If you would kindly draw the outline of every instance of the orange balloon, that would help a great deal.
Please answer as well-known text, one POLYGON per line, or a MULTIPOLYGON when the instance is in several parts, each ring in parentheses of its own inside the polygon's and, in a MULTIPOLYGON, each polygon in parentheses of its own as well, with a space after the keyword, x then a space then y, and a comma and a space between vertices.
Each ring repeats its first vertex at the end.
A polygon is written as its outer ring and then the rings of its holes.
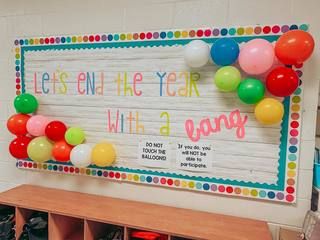
POLYGON ((30 116, 25 114, 15 114, 10 117, 7 122, 7 127, 9 131, 13 134, 18 136, 25 135, 28 133, 26 126, 27 124, 28 119, 29 121, 30 116))
POLYGON ((278 59, 283 63, 287 65, 293 65, 300 64, 307 60, 311 55, 314 49, 314 40, 312 36, 307 32, 300 30, 292 30, 287 32, 280 36, 275 45, 275 53, 278 59))
POLYGON ((70 160, 70 154, 73 147, 73 146, 70 145, 66 143, 67 142, 63 140, 55 143, 52 150, 52 156, 53 156, 55 160, 62 162, 66 162, 70 160))

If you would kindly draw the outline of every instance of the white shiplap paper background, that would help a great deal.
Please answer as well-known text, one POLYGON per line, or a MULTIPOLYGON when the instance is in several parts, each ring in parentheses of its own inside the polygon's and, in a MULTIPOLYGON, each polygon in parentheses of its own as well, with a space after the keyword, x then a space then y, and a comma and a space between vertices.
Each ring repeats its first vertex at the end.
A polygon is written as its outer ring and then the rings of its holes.
MULTIPOLYGON (((183 55, 184 46, 177 46, 170 47, 115 48, 95 49, 69 50, 26 51, 24 68, 26 92, 34 93, 34 74, 37 73, 37 89, 41 91, 41 77, 44 72, 48 72, 51 78, 55 72, 57 79, 59 72, 67 72, 66 84, 67 90, 66 94, 60 94, 59 89, 63 87, 57 80, 55 87, 56 94, 53 94, 53 80, 46 81, 44 86, 50 90, 48 94, 37 94, 40 104, 38 114, 42 114, 52 119, 60 119, 70 126, 79 126, 85 130, 88 143, 93 144, 105 139, 113 143, 116 148, 118 157, 115 166, 133 169, 151 170, 185 175, 227 179, 257 183, 277 184, 280 135, 280 126, 262 126, 255 120, 253 112, 254 106, 242 104, 235 93, 220 93, 214 85, 213 80, 217 67, 210 63, 205 67, 198 70, 188 69, 184 62, 183 55), (242 117, 248 115, 248 120, 245 126, 245 137, 241 139, 236 138, 236 129, 227 130, 222 123, 222 131, 206 137, 202 136, 200 142, 208 143, 213 147, 212 170, 208 172, 197 172, 185 171, 177 169, 175 164, 176 144, 189 141, 184 128, 185 121, 190 118, 194 120, 196 128, 201 119, 208 117, 212 119, 222 114, 228 116, 230 112, 239 109, 242 117), (138 163, 138 146, 140 140, 158 140, 171 143, 171 163, 169 168, 158 169, 145 167, 138 163), (108 132, 108 109, 112 114, 112 121, 115 122, 117 109, 127 117, 131 110, 134 118, 139 111, 139 123, 144 125, 144 133, 135 133, 135 122, 133 122, 133 132, 129 133, 129 123, 125 120, 124 133, 112 133, 108 132), (100 79, 102 71, 104 76, 104 88, 103 95, 80 95, 77 91, 77 77, 80 72, 95 72, 96 88, 102 84, 100 79), (137 90, 143 91, 141 96, 130 96, 129 91, 125 97, 122 80, 120 95, 118 95, 117 83, 118 73, 124 80, 124 73, 127 73, 127 85, 133 84, 133 75, 138 72, 143 75, 142 83, 136 83, 137 90), (178 96, 178 89, 185 86, 185 77, 189 75, 190 71, 200 72, 201 79, 196 84, 200 97, 196 95, 193 87, 191 96, 178 96), (160 118, 161 112, 168 112, 170 116, 170 136, 160 136, 160 127, 166 125, 166 117, 160 118), (177 77, 176 83, 170 83, 170 92, 176 91, 176 96, 166 96, 166 78, 170 72, 175 72, 177 77), (160 80, 156 72, 167 73, 162 86, 162 92, 164 96, 160 96, 160 80)), ((85 84, 81 83, 81 88, 85 88, 85 84)))

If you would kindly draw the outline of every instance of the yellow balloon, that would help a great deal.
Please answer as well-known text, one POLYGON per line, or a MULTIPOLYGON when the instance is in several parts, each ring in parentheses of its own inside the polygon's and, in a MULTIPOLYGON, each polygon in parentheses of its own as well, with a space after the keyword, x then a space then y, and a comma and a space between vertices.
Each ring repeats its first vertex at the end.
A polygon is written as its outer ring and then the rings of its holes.
POLYGON ((112 144, 104 142, 103 143, 99 143, 94 146, 92 150, 92 156, 91 154, 92 160, 92 161, 96 166, 101 167, 105 167, 110 166, 115 162, 116 158, 116 153, 114 148, 112 144))
POLYGON ((284 109, 283 104, 279 101, 275 99, 271 98, 265 98, 256 105, 255 110, 255 116, 257 120, 261 123, 266 125, 270 125, 279 123, 282 119, 284 114, 284 109))
POLYGON ((28 144, 27 151, 29 158, 36 162, 43 163, 41 162, 45 162, 51 159, 52 147, 53 147, 52 143, 45 137, 43 136, 41 137, 37 137, 35 138, 28 144))

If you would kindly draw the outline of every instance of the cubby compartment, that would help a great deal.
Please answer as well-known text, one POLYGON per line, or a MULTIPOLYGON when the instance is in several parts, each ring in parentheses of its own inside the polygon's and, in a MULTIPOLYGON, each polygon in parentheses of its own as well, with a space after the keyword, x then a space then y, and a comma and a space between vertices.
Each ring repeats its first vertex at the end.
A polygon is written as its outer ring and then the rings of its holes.
POLYGON ((192 240, 194 239, 181 237, 172 236, 171 236, 170 240, 192 240))
POLYGON ((105 223, 87 220, 85 222, 85 240, 90 240, 111 239, 124 240, 125 238, 125 228, 122 226, 113 225, 105 223))
POLYGON ((4 205, 0 205, 0 239, 14 239, 15 235, 15 207, 8 206, 4 205))
POLYGON ((68 216, 50 213, 49 216, 49 239, 56 240, 83 240, 84 238, 84 220, 68 216))
POLYGON ((27 223, 30 227, 27 228, 32 229, 27 232, 25 232, 26 235, 30 234, 34 236, 48 237, 48 214, 45 212, 38 211, 30 209, 22 208, 18 207, 15 209, 16 229, 16 235, 18 239, 23 233, 26 225, 27 223))
POLYGON ((16 214, 16 220, 17 240, 23 231, 23 227, 28 220, 40 211, 44 211, 43 216, 48 220, 45 225, 49 236, 41 239, 56 240, 89 240, 98 239, 105 236, 112 225, 120 226, 124 233, 123 240, 143 239, 166 240, 222 239, 227 235, 237 239, 242 239, 255 240, 259 239, 270 240, 272 239, 266 222, 208 213, 138 202, 74 192, 28 185, 22 185, 6 192, 0 193, 0 213, 1 211, 1 206, 14 206, 16 214), (149 235, 149 238, 133 234, 135 231, 159 233, 161 235, 149 235), (180 238, 174 236, 183 236, 186 238, 180 238), (194 223, 197 223, 197 227, 194 227, 194 223))
POLYGON ((155 231, 151 231, 139 229, 134 229, 132 228, 127 230, 127 236, 128 236, 126 240, 142 240, 146 239, 155 240, 169 240, 171 239, 169 235, 163 234, 155 231))

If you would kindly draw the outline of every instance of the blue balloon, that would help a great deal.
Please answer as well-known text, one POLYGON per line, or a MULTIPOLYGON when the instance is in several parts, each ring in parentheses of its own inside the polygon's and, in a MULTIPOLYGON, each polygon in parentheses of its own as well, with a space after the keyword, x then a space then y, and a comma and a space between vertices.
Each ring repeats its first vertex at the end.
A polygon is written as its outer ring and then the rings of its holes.
POLYGON ((210 53, 211 57, 215 64, 222 66, 225 66, 233 64, 237 59, 239 54, 239 47, 238 43, 234 40, 230 38, 220 38, 212 45, 210 53))

